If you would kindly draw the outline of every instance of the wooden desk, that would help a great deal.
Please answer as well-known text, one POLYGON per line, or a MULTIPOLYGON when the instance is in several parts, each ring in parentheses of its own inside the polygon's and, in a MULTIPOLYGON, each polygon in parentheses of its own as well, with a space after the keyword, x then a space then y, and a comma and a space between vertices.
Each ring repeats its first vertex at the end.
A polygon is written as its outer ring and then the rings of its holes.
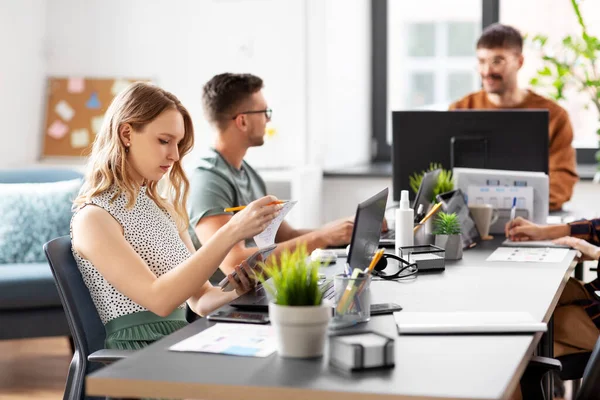
MULTIPOLYGON (((87 379, 87 394, 124 397, 165 397, 211 399, 283 399, 287 400, 388 399, 506 399, 514 390, 541 335, 470 335, 398 336, 392 315, 374 317, 360 329, 371 329, 395 337, 395 369, 357 373, 350 376, 329 367, 327 354, 322 359, 304 360, 283 359, 276 354, 264 359, 197 353, 169 352, 168 347, 213 325, 202 319, 126 359, 92 374, 87 379)), ((494 244, 487 244, 465 252, 463 261, 447 264, 446 272, 419 275, 416 279, 403 282, 389 281, 374 281, 371 287, 373 302, 396 302, 411 311, 528 311, 538 320, 548 322, 574 265, 575 252, 571 250, 562 262, 554 264, 485 263, 485 258, 493 250, 494 244)), ((337 265, 326 270, 327 275, 333 275, 342 265, 337 265)))

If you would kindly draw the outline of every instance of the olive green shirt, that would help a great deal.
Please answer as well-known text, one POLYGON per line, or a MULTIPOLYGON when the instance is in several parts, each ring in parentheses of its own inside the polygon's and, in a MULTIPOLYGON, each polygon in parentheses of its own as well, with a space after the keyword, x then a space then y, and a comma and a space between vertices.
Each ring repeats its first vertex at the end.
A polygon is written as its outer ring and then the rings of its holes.
MULTIPOLYGON (((219 152, 211 148, 200 159, 189 176, 190 186, 187 209, 190 220, 190 235, 197 250, 201 244, 195 233, 195 227, 202 218, 218 215, 231 215, 234 213, 227 213, 223 209, 242 205, 246 205, 255 200, 266 195, 266 186, 259 174, 244 160, 240 169, 235 168, 226 161, 219 152)), ((255 242, 251 239, 246 241, 246 247, 255 247, 255 242)))

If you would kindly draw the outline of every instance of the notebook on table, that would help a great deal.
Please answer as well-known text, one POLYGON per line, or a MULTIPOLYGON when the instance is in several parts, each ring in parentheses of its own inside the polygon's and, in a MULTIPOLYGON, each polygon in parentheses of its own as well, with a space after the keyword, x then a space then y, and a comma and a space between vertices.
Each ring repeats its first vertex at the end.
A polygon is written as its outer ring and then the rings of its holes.
POLYGON ((404 311, 393 313, 399 334, 460 334, 489 333, 527 333, 544 332, 548 329, 545 323, 537 321, 527 312, 415 312, 404 311))

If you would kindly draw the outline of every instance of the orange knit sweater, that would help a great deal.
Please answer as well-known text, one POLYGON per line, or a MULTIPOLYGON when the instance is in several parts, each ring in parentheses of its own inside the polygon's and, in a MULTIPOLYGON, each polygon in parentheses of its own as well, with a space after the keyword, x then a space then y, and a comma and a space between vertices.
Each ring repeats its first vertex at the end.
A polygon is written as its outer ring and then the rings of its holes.
MULTIPOLYGON (((519 109, 547 109, 549 113, 549 160, 550 210, 558 210, 571 198, 574 186, 578 179, 576 171, 576 160, 575 151, 571 144, 573 137, 572 127, 567 112, 555 102, 539 95, 529 90, 523 102, 514 108, 519 109)), ((499 109, 499 107, 489 101, 487 95, 483 90, 466 96, 450 106, 450 110, 461 109, 499 109)))

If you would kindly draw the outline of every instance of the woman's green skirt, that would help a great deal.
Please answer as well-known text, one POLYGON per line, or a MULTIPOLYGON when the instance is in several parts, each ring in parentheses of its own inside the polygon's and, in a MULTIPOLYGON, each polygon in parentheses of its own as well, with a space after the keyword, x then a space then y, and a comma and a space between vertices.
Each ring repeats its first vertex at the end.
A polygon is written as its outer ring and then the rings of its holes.
POLYGON ((188 324, 185 317, 185 309, 179 308, 166 317, 161 317, 149 311, 144 311, 126 315, 119 317, 108 322, 105 326, 106 332, 105 347, 108 349, 137 350, 143 348, 156 341, 180 329, 188 324))

